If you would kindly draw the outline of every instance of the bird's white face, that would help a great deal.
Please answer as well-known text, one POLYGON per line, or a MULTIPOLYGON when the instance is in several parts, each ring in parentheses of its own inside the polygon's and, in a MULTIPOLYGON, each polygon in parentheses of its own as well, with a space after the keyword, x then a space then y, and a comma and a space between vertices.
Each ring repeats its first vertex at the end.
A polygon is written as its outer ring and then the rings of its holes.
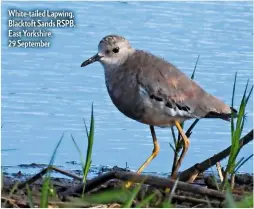
POLYGON ((109 68, 117 66, 123 64, 126 60, 131 50, 131 48, 129 42, 126 40, 117 40, 113 42, 107 42, 105 41, 100 43, 98 47, 98 53, 101 58, 99 61, 104 67, 109 67, 109 68))
POLYGON ((104 66, 109 66, 107 67, 113 66, 111 67, 120 65, 123 63, 124 63, 128 56, 130 49, 130 45, 125 41, 117 41, 113 44, 105 43, 100 43, 98 47, 98 54, 103 57, 98 61, 104 66))
POLYGON ((131 46, 129 42, 124 38, 120 36, 114 35, 110 35, 105 37, 100 41, 100 42, 98 46, 98 53, 81 64, 81 67, 84 67, 94 62, 99 61, 103 66, 105 70, 115 69, 126 61, 129 55, 135 51, 131 46))

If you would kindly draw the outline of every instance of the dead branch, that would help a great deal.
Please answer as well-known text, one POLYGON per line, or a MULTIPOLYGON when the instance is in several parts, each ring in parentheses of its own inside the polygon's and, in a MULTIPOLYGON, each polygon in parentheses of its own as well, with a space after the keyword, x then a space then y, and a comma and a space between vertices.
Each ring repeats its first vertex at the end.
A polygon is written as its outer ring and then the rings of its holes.
POLYGON ((41 178, 41 177, 47 173, 48 168, 45 168, 38 173, 30 178, 24 182, 18 185, 17 188, 19 189, 23 189, 26 185, 27 183, 28 185, 36 181, 41 178))
MULTIPOLYGON (((209 168, 213 166, 218 162, 229 156, 231 147, 230 145, 229 147, 211 157, 200 163, 198 163, 191 167, 180 173, 179 177, 180 181, 184 181, 193 182, 196 176, 201 173, 205 171, 209 168)), ((239 141, 240 147, 241 148, 253 140, 253 130, 252 130, 239 141)))
POLYGON ((77 175, 70 172, 66 171, 54 166, 51 166, 51 169, 60 173, 64 175, 75 179, 78 180, 82 181, 83 178, 77 175))
MULTIPOLYGON (((131 181, 131 182, 147 184, 156 188, 161 188, 163 189, 168 188, 172 189, 175 183, 175 181, 171 179, 165 178, 149 175, 145 175, 139 174, 132 172, 113 171, 102 175, 94 178, 94 179, 87 181, 87 186, 86 184, 85 192, 91 191, 93 189, 109 180, 113 179, 117 179, 121 180, 125 182, 131 181)), ((225 195, 221 192, 196 185, 178 181, 177 185, 177 189, 184 191, 191 192, 197 194, 209 196, 215 198, 221 199, 221 200, 225 198, 225 195)), ((59 194, 59 195, 64 197, 73 195, 73 194, 81 192, 83 188, 83 184, 76 186, 63 192, 59 194)))
POLYGON ((45 168, 35 175, 30 178, 24 182, 20 184, 19 184, 17 188, 19 189, 23 189, 26 185, 27 184, 31 184, 39 179, 47 173, 47 171, 52 170, 54 170, 66 176, 71 177, 78 180, 82 181, 82 177, 79 176, 71 173, 67 171, 61 169, 54 166, 47 166, 49 167, 45 168))
MULTIPOLYGON (((175 180, 160 177, 147 175, 140 175, 135 173, 129 172, 115 172, 115 178, 116 178, 123 181, 132 181, 137 183, 144 182, 144 184, 148 184, 157 188, 161 188, 163 189, 168 188, 172 189, 175 184, 175 180)), ((224 194, 220 192, 196 185, 190 184, 183 182, 178 181, 177 185, 177 189, 203 195, 205 195, 221 199, 222 199, 226 198, 224 194)))
MULTIPOLYGON (((86 192, 90 191, 106 182, 112 179, 114 179, 114 171, 111 171, 96 177, 90 180, 87 180, 85 187, 85 192, 86 192)), ((81 184, 74 187, 68 187, 68 189, 60 193, 60 196, 67 197, 65 196, 70 196, 76 193, 82 193, 84 185, 85 184, 81 184)))

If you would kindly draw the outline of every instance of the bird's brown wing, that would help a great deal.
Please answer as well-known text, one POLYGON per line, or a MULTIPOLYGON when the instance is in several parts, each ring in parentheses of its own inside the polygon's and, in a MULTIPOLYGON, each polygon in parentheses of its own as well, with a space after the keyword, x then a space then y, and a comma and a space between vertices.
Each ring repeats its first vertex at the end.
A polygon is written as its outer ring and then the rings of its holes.
POLYGON ((159 102, 164 101, 166 107, 184 111, 189 113, 185 116, 200 118, 205 117, 218 117, 222 118, 230 115, 231 111, 230 107, 218 99, 204 91, 201 87, 170 63, 149 53, 145 53, 137 50, 135 56, 139 57, 140 62, 137 67, 138 70, 137 75, 137 79, 139 84, 149 95, 152 100, 156 100, 159 102))

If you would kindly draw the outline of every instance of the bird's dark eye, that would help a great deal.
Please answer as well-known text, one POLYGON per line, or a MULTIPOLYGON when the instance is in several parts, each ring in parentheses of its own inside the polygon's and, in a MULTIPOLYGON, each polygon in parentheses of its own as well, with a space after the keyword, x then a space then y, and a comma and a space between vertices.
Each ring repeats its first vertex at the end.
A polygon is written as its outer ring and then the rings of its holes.
POLYGON ((112 50, 114 53, 118 53, 119 51, 119 47, 117 47, 112 50))

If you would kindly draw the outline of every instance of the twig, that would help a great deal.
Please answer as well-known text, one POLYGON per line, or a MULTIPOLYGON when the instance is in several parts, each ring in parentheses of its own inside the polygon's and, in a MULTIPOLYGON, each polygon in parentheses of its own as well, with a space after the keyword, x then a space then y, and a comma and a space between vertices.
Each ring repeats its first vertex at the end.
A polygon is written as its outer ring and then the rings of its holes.
POLYGON ((233 190, 235 185, 235 173, 231 175, 231 183, 230 181, 231 186, 231 190, 233 190))
POLYGON ((56 171, 66 176, 74 178, 74 179, 82 181, 83 178, 77 175, 61 169, 57 167, 53 166, 52 165, 51 169, 56 171))
MULTIPOLYGON (((230 153, 231 146, 229 146, 229 147, 218 153, 212 157, 211 157, 200 163, 198 163, 182 172, 179 177, 180 181, 184 181, 193 182, 195 178, 198 174, 203 172, 209 168, 213 166, 218 162, 222 160, 227 157, 230 153)), ((241 148, 253 140, 253 130, 252 130, 239 141, 240 147, 241 148)))
POLYGON ((218 162, 217 161, 216 166, 218 173, 221 183, 222 183, 224 178, 223 179, 223 175, 221 167, 220 162, 218 162))

